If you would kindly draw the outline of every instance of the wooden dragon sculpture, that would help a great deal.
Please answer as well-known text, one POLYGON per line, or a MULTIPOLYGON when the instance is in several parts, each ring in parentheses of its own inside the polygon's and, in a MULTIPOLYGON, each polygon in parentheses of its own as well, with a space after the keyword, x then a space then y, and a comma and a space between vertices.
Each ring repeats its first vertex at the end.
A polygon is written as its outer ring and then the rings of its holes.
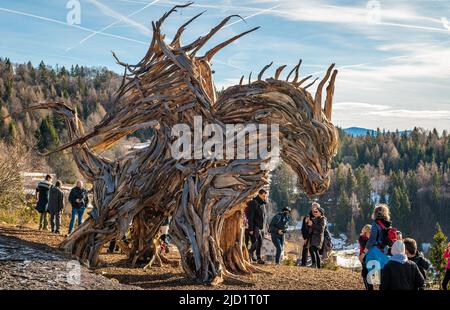
MULTIPOLYGON (((51 108, 65 117, 71 141, 55 151, 72 148, 73 156, 82 174, 93 184, 95 213, 63 242, 62 248, 94 266, 98 264, 100 251, 107 242, 113 239, 120 239, 132 225, 132 242, 127 251, 132 262, 140 260, 153 260, 157 253, 153 240, 167 217, 172 216, 170 234, 180 252, 182 265, 187 275, 202 282, 216 284, 238 272, 249 273, 257 269, 250 264, 243 240, 242 215, 246 202, 254 196, 259 189, 268 184, 269 167, 262 165, 272 159, 260 157, 239 159, 206 157, 201 159, 183 158, 175 159, 171 153, 171 146, 176 140, 171 131, 176 124, 184 123, 193 131, 195 117, 202 116, 202 125, 213 124, 225 130, 226 124, 256 124, 279 125, 278 139, 281 157, 298 175, 299 187, 310 195, 321 194, 328 188, 331 160, 337 149, 337 134, 331 121, 332 101, 337 71, 332 64, 318 86, 314 99, 306 89, 314 83, 302 86, 311 76, 300 79, 299 72, 301 61, 294 67, 285 80, 279 79, 285 65, 277 69, 273 78, 263 80, 263 74, 270 65, 266 66, 254 81, 230 87, 217 98, 210 65, 212 57, 222 48, 256 28, 235 36, 211 49, 202 56, 197 56, 198 51, 234 16, 227 17, 208 33, 189 44, 182 45, 181 36, 186 27, 203 13, 198 14, 181 26, 169 44, 164 41, 161 26, 167 17, 179 8, 188 7, 190 3, 174 7, 153 24, 153 37, 148 52, 137 65, 125 64, 116 59, 125 69, 123 81, 117 95, 116 106, 91 132, 85 134, 74 110, 61 103, 48 103, 27 109, 51 108), (155 127, 155 134, 148 147, 133 151, 115 161, 101 157, 95 152, 108 148, 120 139, 140 129, 155 127), (322 90, 328 80, 325 105, 322 110, 322 90)), ((206 142, 208 137, 204 136, 201 142, 206 142)))

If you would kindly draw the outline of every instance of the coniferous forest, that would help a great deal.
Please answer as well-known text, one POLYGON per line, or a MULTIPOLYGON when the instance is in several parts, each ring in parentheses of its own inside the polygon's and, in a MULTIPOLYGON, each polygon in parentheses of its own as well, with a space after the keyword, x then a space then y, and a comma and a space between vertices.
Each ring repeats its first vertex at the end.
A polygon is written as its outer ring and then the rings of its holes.
MULTIPOLYGON (((20 145, 35 158, 31 161, 33 171, 45 172, 49 168, 65 181, 74 182, 79 175, 70 155, 61 153, 52 155, 42 162, 37 154, 51 151, 63 141, 68 140, 64 122, 60 117, 50 111, 41 111, 29 113, 16 113, 34 104, 47 101, 61 101, 76 109, 87 130, 100 121, 107 111, 112 110, 114 95, 120 84, 122 78, 106 68, 91 68, 75 65, 69 68, 61 67, 52 68, 42 62, 36 67, 29 62, 25 64, 14 64, 8 59, 0 59, 0 140, 9 145, 20 145), (13 117, 4 119, 5 115, 13 115, 13 117)), ((110 152, 119 152, 119 147, 110 152)))
MULTIPOLYGON (((394 226, 402 232, 404 236, 412 236, 422 242, 429 242, 432 238, 438 222, 447 234, 450 230, 450 137, 446 131, 440 133, 435 130, 429 131, 419 128, 415 128, 407 132, 389 132, 383 131, 369 132, 364 136, 352 136, 339 128, 340 144, 338 154, 334 159, 331 186, 329 191, 322 196, 316 198, 326 210, 328 219, 333 225, 333 232, 338 233, 346 233, 354 242, 363 225, 370 222, 371 213, 376 203, 386 203, 390 206, 394 226)), ((304 215, 309 209, 311 199, 295 190, 296 185, 292 172, 283 163, 272 173, 271 198, 279 208, 288 204, 304 215)))

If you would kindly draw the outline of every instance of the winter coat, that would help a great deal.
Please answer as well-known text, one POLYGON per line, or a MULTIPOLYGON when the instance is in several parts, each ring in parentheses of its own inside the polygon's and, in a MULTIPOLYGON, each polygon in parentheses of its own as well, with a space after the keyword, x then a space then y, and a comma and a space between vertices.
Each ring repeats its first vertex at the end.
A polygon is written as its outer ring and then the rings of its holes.
POLYGON ((83 208, 87 207, 89 200, 87 190, 83 188, 75 187, 73 187, 69 195, 69 201, 71 204, 74 209, 83 208), (76 202, 77 199, 80 199, 80 203, 76 202))
POLYGON ((265 215, 264 209, 262 206, 266 203, 258 196, 257 196, 251 200, 247 205, 247 209, 248 229, 250 231, 254 231, 255 228, 262 230, 264 225, 264 221, 265 215))
POLYGON ((312 218, 312 224, 309 228, 309 237, 310 241, 309 245, 321 249, 324 241, 324 237, 325 231, 327 225, 327 221, 326 217, 322 216, 318 217, 316 217, 312 218))
POLYGON ((384 224, 386 228, 391 227, 392 223, 391 222, 384 219, 377 219, 373 221, 371 230, 369 240, 367 241, 366 248, 370 250, 373 246, 377 246, 381 245, 382 241, 382 239, 383 233, 382 235, 383 230, 379 224, 376 222, 381 220, 383 224, 384 224))
POLYGON ((405 257, 405 259, 401 261, 394 258, 398 255, 394 255, 388 263, 384 267, 381 272, 381 279, 380 290, 416 290, 423 289, 425 284, 424 279, 418 267, 414 262, 410 261, 405 257))
POLYGON ((322 255, 323 252, 329 253, 333 248, 331 235, 327 227, 326 227, 324 231, 324 239, 322 247, 320 251, 318 252, 322 255))
POLYGON ((284 234, 287 231, 289 223, 292 219, 290 215, 283 212, 279 212, 281 213, 276 214, 272 219, 269 226, 269 232, 277 234, 280 229, 284 234))
POLYGON ((431 268, 431 263, 428 259, 424 257, 423 253, 419 251, 417 251, 415 256, 410 258, 409 259, 409 260, 414 262, 418 266, 419 270, 424 278, 424 279, 428 278, 426 276, 426 271, 431 268))
POLYGON ((369 238, 364 235, 360 235, 358 240, 359 246, 360 244, 360 249, 359 253, 361 256, 364 252, 365 247, 366 248, 367 243, 369 239, 369 238))
POLYGON ((64 195, 62 191, 57 187, 52 187, 50 191, 49 197, 48 208, 48 212, 52 214, 54 214, 58 213, 62 211, 64 207, 64 195))
POLYGON ((46 180, 42 180, 44 181, 39 182, 37 187, 36 189, 36 193, 39 193, 38 200, 36 205, 36 209, 39 213, 43 213, 47 211, 47 207, 49 195, 50 190, 52 186, 52 184, 46 180))
POLYGON ((309 226, 307 226, 306 221, 307 218, 309 217, 311 220, 314 217, 311 211, 310 211, 309 215, 303 217, 302 225, 301 229, 301 233, 304 240, 307 240, 309 236, 309 226))
POLYGON ((450 269, 450 252, 447 248, 446 251, 444 253, 444 259, 447 259, 447 262, 446 269, 450 269))

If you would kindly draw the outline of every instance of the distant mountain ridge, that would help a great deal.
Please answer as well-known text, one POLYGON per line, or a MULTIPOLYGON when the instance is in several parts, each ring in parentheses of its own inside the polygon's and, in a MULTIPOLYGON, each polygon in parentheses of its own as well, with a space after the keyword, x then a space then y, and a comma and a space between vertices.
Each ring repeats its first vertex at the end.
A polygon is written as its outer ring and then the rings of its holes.
MULTIPOLYGON (((360 136, 364 136, 368 133, 372 135, 375 135, 377 131, 372 129, 365 128, 359 127, 348 127, 350 128, 346 128, 342 129, 348 134, 356 137, 360 136)), ((411 130, 402 130, 404 131, 399 131, 400 134, 407 133, 407 134, 411 132, 411 130)), ((387 129, 386 132, 388 132, 387 129)))

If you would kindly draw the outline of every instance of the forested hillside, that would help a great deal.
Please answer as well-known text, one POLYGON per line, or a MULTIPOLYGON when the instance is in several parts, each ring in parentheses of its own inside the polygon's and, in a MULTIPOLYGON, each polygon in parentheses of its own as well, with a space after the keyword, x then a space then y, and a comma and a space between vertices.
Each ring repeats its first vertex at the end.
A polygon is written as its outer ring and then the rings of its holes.
MULTIPOLYGON (((410 133, 384 132, 378 131, 359 137, 354 137, 339 129, 340 145, 338 154, 334 159, 331 186, 329 191, 317 200, 326 208, 328 218, 334 225, 334 231, 347 233, 354 240, 364 224, 370 222, 371 211, 376 203, 384 202, 390 205, 395 226, 406 235, 413 236, 423 242, 430 241, 435 230, 436 223, 440 223, 446 233, 450 233, 450 137, 446 131, 439 133, 435 130, 430 132, 415 127, 410 133)), ((310 200, 302 194, 296 191, 293 174, 286 165, 281 165, 272 175, 271 197, 279 209, 285 205, 290 205, 303 214, 309 209, 310 200)))
MULTIPOLYGON (((53 68, 45 65, 42 61, 36 68, 31 63, 14 65, 9 59, 0 59, 0 139, 9 144, 20 144, 33 154, 50 150, 56 147, 62 141, 67 141, 64 121, 49 111, 44 111, 29 113, 20 113, 11 118, 4 119, 4 116, 20 111, 36 103, 54 100, 62 101, 77 109, 78 113, 84 124, 88 128, 97 123, 113 105, 114 95, 120 84, 121 78, 116 74, 104 68, 89 68, 77 65, 70 68, 60 67, 53 68)), ((77 171, 70 157, 64 154, 56 154, 51 156, 47 162, 58 175, 67 181, 73 182, 77 175, 77 171)), ((45 172, 46 168, 42 165, 32 168, 45 172)))

